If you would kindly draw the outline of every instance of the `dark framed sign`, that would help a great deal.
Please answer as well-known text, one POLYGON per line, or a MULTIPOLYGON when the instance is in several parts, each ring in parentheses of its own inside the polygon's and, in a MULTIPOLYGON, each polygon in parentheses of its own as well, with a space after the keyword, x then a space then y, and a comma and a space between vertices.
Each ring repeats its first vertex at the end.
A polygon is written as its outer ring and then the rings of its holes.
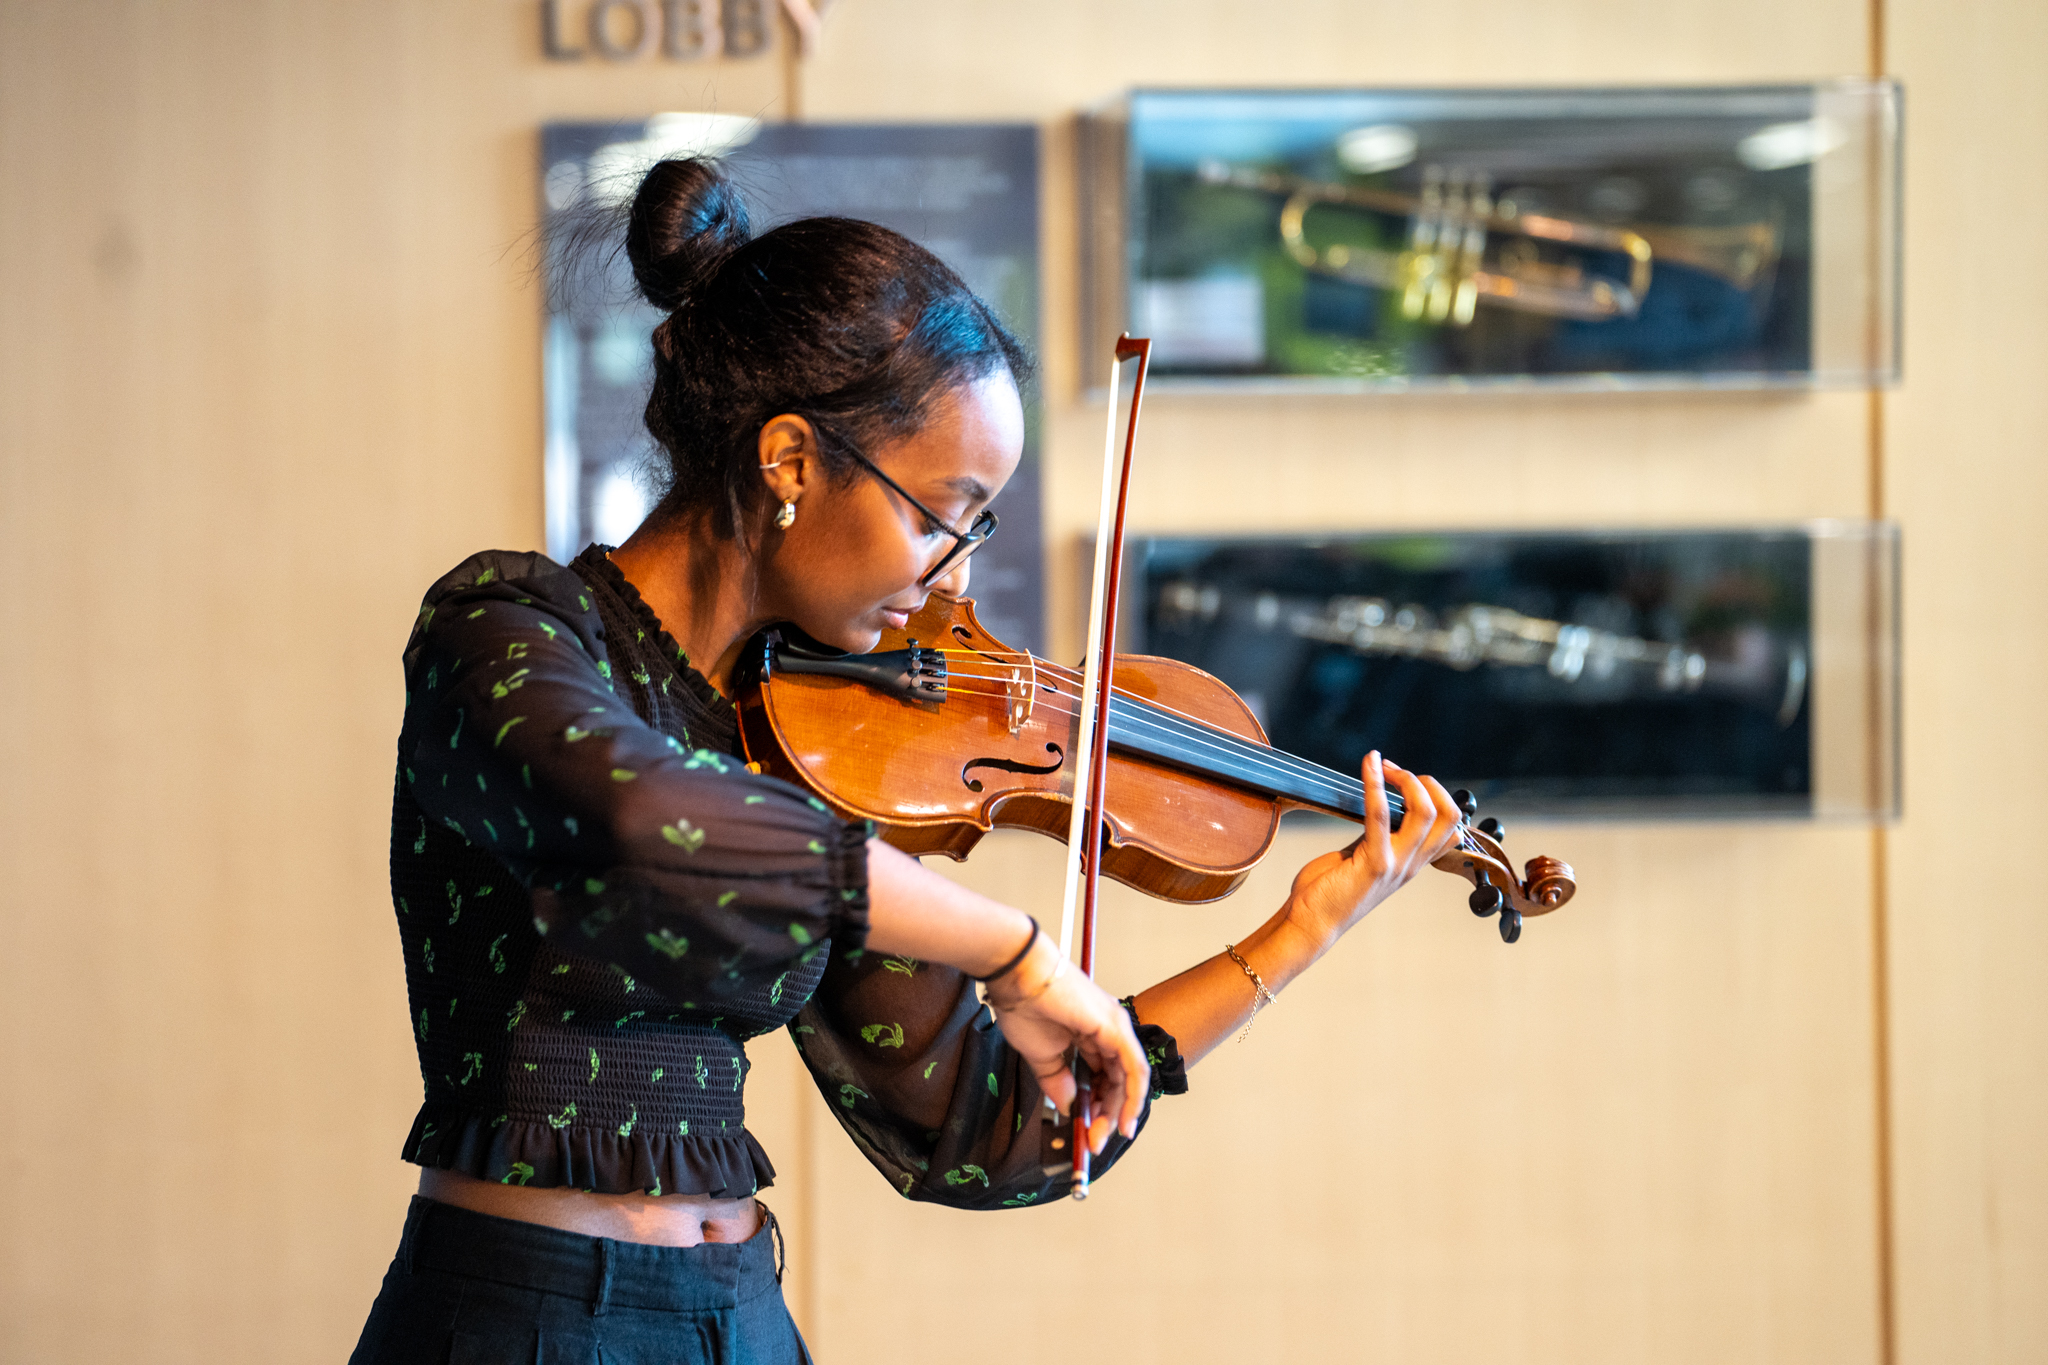
POLYGON ((1779 815, 1889 816, 1897 807, 1896 529, 1884 523, 1818 523, 1800 527, 1654 532, 1484 532, 1369 534, 1283 539, 1155 538, 1131 542, 1125 649, 1188 661, 1218 676, 1249 702, 1276 747, 1330 768, 1353 772, 1370 748, 1475 792, 1488 812, 1618 816, 1779 815))

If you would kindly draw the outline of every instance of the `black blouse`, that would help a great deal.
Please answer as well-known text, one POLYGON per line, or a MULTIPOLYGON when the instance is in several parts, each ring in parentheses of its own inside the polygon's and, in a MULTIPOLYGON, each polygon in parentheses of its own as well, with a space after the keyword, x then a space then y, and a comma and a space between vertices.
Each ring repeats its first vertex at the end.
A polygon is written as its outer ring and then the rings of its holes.
MULTIPOLYGON (((904 1196, 971 1208, 1031 1205, 1066 1193, 1057 1154, 1046 1149, 1041 1090, 962 974, 944 966, 867 953, 866 830, 791 785, 749 772, 736 754, 735 717, 603 551, 594 545, 566 569, 540 555, 490 551, 469 559, 429 589, 405 653, 407 693, 393 812, 390 866, 426 1099, 403 1149, 406 1160, 503 1182, 605 1191, 745 1196, 772 1182, 772 1165, 744 1124, 745 1041, 786 1023, 832 1111, 862 1150, 904 1196)), ((1185 1090, 1184 1070, 1170 1034, 1141 1024, 1158 1094, 1185 1090)), ((1115 1138, 1096 1169, 1110 1166, 1126 1144, 1115 1138)))

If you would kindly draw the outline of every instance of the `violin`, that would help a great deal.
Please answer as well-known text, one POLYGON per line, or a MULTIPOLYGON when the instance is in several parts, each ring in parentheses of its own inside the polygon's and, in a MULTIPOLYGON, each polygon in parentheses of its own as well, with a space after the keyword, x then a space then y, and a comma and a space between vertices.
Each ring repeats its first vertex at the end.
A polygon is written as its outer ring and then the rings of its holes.
MULTIPOLYGON (((848 819, 873 820, 880 838, 914 855, 941 854, 962 861, 992 828, 1030 829, 1064 840, 1070 830, 1083 693, 1081 672, 1002 644, 980 625, 971 600, 934 593, 901 630, 886 633, 875 651, 857 656, 831 652, 770 629, 753 642, 737 704, 742 746, 750 765, 805 789, 848 819)), ((1211 902, 1234 892, 1269 849, 1284 812, 1304 809, 1363 822, 1363 782, 1275 749, 1244 700, 1214 676, 1175 659, 1119 654, 1108 713, 1101 873, 1158 898, 1185 903, 1211 902)), ((1504 831, 1497 821, 1470 822, 1477 809, 1464 791, 1454 794, 1465 815, 1456 845, 1433 864, 1472 883, 1469 906, 1482 917, 1499 913, 1501 938, 1514 943, 1526 917, 1546 914, 1565 904, 1576 890, 1573 869, 1555 858, 1534 856, 1518 874, 1502 846, 1504 831)), ((1394 829, 1405 812, 1401 795, 1389 786, 1386 798, 1394 829)))

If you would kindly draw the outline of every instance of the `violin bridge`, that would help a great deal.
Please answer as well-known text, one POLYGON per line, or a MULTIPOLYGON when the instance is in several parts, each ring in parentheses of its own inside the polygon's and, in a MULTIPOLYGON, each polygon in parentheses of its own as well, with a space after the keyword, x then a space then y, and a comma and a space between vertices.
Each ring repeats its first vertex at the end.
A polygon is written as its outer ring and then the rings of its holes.
POLYGON ((1027 668, 1011 667, 1006 687, 1008 702, 1008 731, 1013 736, 1019 734, 1022 728, 1031 718, 1035 704, 1036 676, 1036 661, 1034 656, 1026 649, 1027 668))

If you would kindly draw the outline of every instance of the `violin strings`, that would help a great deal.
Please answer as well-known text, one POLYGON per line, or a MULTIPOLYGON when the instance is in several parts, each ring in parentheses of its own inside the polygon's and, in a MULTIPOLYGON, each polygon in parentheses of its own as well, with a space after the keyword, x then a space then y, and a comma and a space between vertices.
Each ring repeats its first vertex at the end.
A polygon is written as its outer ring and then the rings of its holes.
MULTIPOLYGON (((1268 773, 1292 774, 1312 785, 1335 789, 1339 794, 1362 800, 1365 789, 1363 782, 1254 741, 1244 739, 1187 714, 1135 696, 1118 688, 1126 703, 1115 719, 1126 725, 1178 737, 1198 747, 1236 757, 1242 763, 1268 773)), ((1078 694, 1048 687, 1054 696, 1062 701, 1079 702, 1078 694)), ((1000 697, 1008 694, 962 687, 963 693, 1000 697)), ((948 676, 989 681, 1004 681, 984 675, 956 674, 948 676)), ((1079 711, 1060 706, 1060 715, 1076 715, 1079 711)), ((1395 805, 1403 805, 1398 792, 1388 792, 1395 805)))
MULTIPOLYGON (((1189 740, 1193 745, 1241 758, 1248 766, 1240 775, 1253 776, 1252 768, 1262 768, 1272 773, 1306 775, 1322 785, 1358 799, 1363 805, 1364 783, 1285 753, 1218 730, 1197 718, 1134 697, 1128 691, 1116 690, 1137 704, 1116 718, 1189 740), (1135 707, 1156 708, 1162 716, 1153 718, 1135 707), (1182 723, 1165 723, 1168 714, 1185 718, 1182 723), (1292 768, 1270 761, 1271 757, 1287 759, 1292 768)), ((1007 698, 1008 692, 989 689, 959 688, 964 695, 998 699, 1007 698)), ((1461 830, 1456 847, 1467 853, 1485 853, 1461 830)), ((972 680, 1008 681, 987 675, 949 673, 949 680, 962 677, 972 680)), ((1400 807, 1405 815, 1405 803, 1399 792, 1387 791, 1390 807, 1400 807)), ((1060 706, 1047 708, 1065 717, 1079 714, 1075 708, 1060 706)), ((1048 688, 1061 700, 1078 700, 1078 695, 1048 688)))
MULTIPOLYGON (((1124 688, 1112 688, 1114 693, 1123 697, 1134 708, 1176 718, 1225 743, 1229 750, 1268 769, 1290 771, 1310 781, 1336 784, 1362 799, 1364 783, 1269 746, 1246 740, 1181 711, 1138 696, 1124 688)), ((1005 654, 1029 660, 1063 682, 1071 677, 1071 671, 1060 665, 1017 651, 989 651, 985 657, 1005 654)), ((957 673, 949 676, 1007 683, 1016 681, 1000 674, 957 673)), ((1078 685, 1070 691, 1059 687, 1046 688, 1057 696, 1077 702, 1081 699, 1078 685)), ((971 655, 984 653, 972 650, 947 650, 940 653, 971 655)), ((1398 793, 1388 793, 1400 805, 1398 793)))
MULTIPOLYGON (((1347 776, 1272 747, 1245 740, 1185 712, 1141 697, 1121 687, 1113 687, 1113 692, 1127 700, 1132 706, 1180 719, 1228 742, 1235 751, 1241 745, 1248 759, 1254 752, 1263 755, 1262 766, 1279 766, 1313 781, 1332 781, 1355 788, 1351 794, 1362 796, 1364 785, 1347 776)), ((1004 656, 1027 659, 1034 666, 1064 681, 1076 676, 1066 667, 1024 652, 1009 651, 941 650, 943 654, 978 655, 988 658, 1004 656)), ((958 673, 951 676, 1008 683, 1016 681, 1001 674, 958 673)), ((1070 692, 1056 686, 1045 689, 1069 700, 1081 701, 1078 683, 1070 692)), ((1390 791, 1398 805, 1398 794, 1390 791)))
MULTIPOLYGON (((1144 700, 1118 688, 1128 701, 1115 718, 1130 733, 1145 730, 1178 738, 1197 749, 1238 759, 1243 776, 1273 775, 1293 776, 1334 793, 1336 799, 1329 804, 1340 805, 1346 796, 1363 805, 1365 786, 1361 781, 1216 728, 1200 720, 1144 700)), ((1004 698, 1008 693, 961 687, 965 694, 1004 698)), ((1048 687, 1057 700, 1076 702, 1079 694, 1048 687)), ((989 675, 957 674, 948 676, 985 681, 1006 681, 989 675)), ((1066 716, 1078 715, 1078 709, 1062 706, 1051 708, 1066 716)), ((1391 804, 1406 807, 1398 792, 1387 793, 1391 804)))
MULTIPOLYGON (((1311 782, 1339 787, 1347 794, 1363 799, 1364 783, 1267 745, 1243 739, 1182 711, 1137 696, 1124 688, 1113 688, 1139 717, 1148 711, 1200 728, 1198 742, 1206 740, 1212 748, 1218 745, 1268 770, 1289 771, 1311 782)), ((1000 674, 950 673, 950 677, 1009 683, 1015 681, 1000 674)), ((1060 680, 1069 672, 1063 666, 1012 652, 1013 657, 1027 657, 1060 680)), ((1055 695, 1071 701, 1081 701, 1078 687, 1070 692, 1060 687, 1046 687, 1055 695)), ((1388 792, 1396 804, 1403 804, 1397 792, 1388 792)), ((942 651, 947 653, 976 654, 980 651, 942 651)))

